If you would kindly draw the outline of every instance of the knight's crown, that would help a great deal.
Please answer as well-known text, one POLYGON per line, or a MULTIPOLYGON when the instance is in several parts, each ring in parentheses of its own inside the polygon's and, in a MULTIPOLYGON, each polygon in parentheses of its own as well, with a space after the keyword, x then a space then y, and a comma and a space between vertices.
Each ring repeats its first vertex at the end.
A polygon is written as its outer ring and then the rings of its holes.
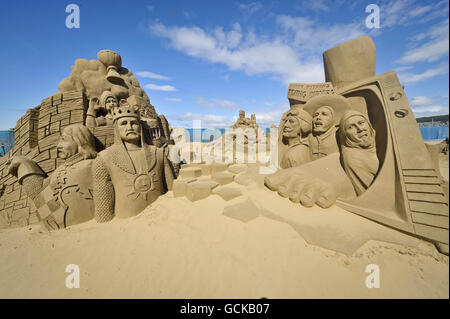
POLYGON ((134 117, 140 119, 138 107, 132 106, 125 99, 121 99, 119 103, 119 107, 114 108, 112 111, 113 119, 114 121, 122 117, 134 117))

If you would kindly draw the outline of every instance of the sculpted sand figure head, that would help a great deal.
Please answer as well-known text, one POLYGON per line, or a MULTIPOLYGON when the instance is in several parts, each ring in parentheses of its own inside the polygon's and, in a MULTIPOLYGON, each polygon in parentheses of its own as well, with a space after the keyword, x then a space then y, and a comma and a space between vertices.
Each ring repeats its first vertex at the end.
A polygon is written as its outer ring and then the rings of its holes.
POLYGON ((112 114, 114 119, 115 133, 115 144, 122 144, 122 143, 135 145, 137 146, 141 146, 142 136, 142 130, 140 122, 139 110, 135 107, 130 106, 128 102, 124 99, 120 101, 120 107, 113 109, 112 114))
POLYGON ((140 140, 141 133, 140 130, 140 124, 138 118, 134 117, 120 117, 116 122, 120 137, 123 141, 134 144, 139 144, 140 140))
POLYGON ((97 153, 95 149, 95 143, 94 138, 91 132, 88 128, 81 124, 74 124, 64 128, 61 134, 61 137, 57 145, 58 158, 67 159, 79 153, 83 156, 84 159, 92 159, 96 157, 97 153))
POLYGON ((367 149, 375 147, 375 132, 372 126, 366 117, 361 113, 354 111, 347 111, 344 115, 341 121, 340 128, 341 128, 340 133, 342 135, 341 140, 342 145, 353 148, 358 148, 367 149))
POLYGON ((379 165, 379 161, 376 152, 375 132, 367 116, 357 111, 349 110, 342 117, 340 123, 339 135, 341 146, 341 155, 343 168, 351 181, 358 196, 362 194, 372 183, 378 171, 379 165))
POLYGON ((334 124, 335 118, 334 120, 335 114, 335 113, 332 107, 330 106, 324 105, 316 110, 313 115, 313 133, 317 135, 320 135, 328 131, 334 124))
POLYGON ((117 99, 113 93, 109 91, 104 91, 100 97, 100 104, 105 110, 108 114, 111 114, 113 109, 117 107, 118 107, 118 103, 117 99))
POLYGON ((312 117, 306 111, 293 109, 289 111, 286 115, 285 121, 283 125, 282 130, 283 140, 290 140, 295 139, 299 140, 301 138, 307 136, 311 132, 312 126, 312 117))

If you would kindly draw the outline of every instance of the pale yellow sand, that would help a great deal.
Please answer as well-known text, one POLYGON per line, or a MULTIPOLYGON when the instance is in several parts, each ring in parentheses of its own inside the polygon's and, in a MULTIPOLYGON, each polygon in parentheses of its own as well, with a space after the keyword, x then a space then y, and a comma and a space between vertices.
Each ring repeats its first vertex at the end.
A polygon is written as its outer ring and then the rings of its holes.
POLYGON ((433 245, 380 225, 336 207, 326 210, 318 208, 306 209, 294 204, 257 184, 245 187, 232 182, 229 186, 240 189, 244 195, 227 202, 217 195, 192 203, 185 198, 173 198, 171 193, 162 196, 143 213, 133 218, 98 225, 93 221, 53 233, 45 232, 38 226, 0 231, 0 298, 262 298, 449 298, 449 272, 448 257, 438 253, 433 245), (222 214, 225 206, 241 205, 244 201, 255 206, 241 213, 252 220, 245 222, 222 214), (368 264, 377 264, 380 269, 380 288, 368 289, 365 284, 366 276, 365 269, 368 264), (68 289, 65 285, 67 264, 77 264, 80 268, 80 288, 68 289))

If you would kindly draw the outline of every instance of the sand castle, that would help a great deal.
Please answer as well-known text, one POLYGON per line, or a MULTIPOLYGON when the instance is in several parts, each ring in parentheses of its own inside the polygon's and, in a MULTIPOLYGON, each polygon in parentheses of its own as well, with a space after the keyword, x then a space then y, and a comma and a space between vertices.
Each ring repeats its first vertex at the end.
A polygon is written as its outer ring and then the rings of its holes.
MULTIPOLYGON (((279 170, 273 175, 250 174, 246 163, 236 163, 234 153, 230 161, 181 165, 169 155, 175 141, 170 137, 172 130, 165 116, 157 114, 149 99, 131 72, 122 66, 122 59, 118 53, 108 50, 99 51, 97 60, 76 59, 71 75, 59 84, 59 92, 43 100, 41 105, 27 111, 15 126, 16 146, 0 160, 1 179, 0 228, 11 228, 42 223, 49 230, 60 229, 93 219, 103 223, 117 217, 131 217, 139 214, 162 195, 173 190, 173 197, 186 197, 193 203, 217 194, 226 201, 241 197, 243 189, 225 186, 234 182, 244 187, 265 186, 297 204, 299 209, 316 205, 326 209, 335 205, 345 210, 434 243, 442 253, 448 254, 448 196, 435 159, 437 155, 425 145, 403 89, 394 70, 377 76, 375 70, 376 58, 375 47, 370 37, 361 37, 336 46, 323 53, 326 82, 317 84, 292 83, 287 91, 291 109, 280 119, 277 150, 279 170)), ((232 129, 254 129, 256 138, 259 130, 254 113, 249 120, 241 110, 240 115, 232 129)), ((237 208, 228 208, 228 214, 244 221, 250 216, 239 212, 250 204, 246 202, 237 208)))
POLYGON ((1 181, 4 191, 0 199, 0 227, 17 227, 41 223, 51 230, 59 229, 89 220, 96 216, 97 220, 104 221, 115 215, 137 214, 160 194, 166 192, 171 186, 171 180, 176 175, 177 163, 169 167, 162 157, 167 156, 169 150, 171 129, 165 117, 157 114, 148 97, 130 71, 122 66, 120 54, 109 50, 98 51, 98 60, 77 59, 70 75, 59 84, 59 92, 43 100, 39 106, 29 110, 17 123, 15 129, 15 147, 0 161, 1 181), (139 211, 122 212, 119 207, 135 202, 135 196, 141 194, 147 200, 139 211), (114 182, 115 189, 107 183, 99 187, 105 177, 114 181, 119 171, 127 172, 135 178, 128 181, 114 182), (138 150, 123 154, 129 136, 133 137, 134 124, 138 126, 138 139, 131 142, 138 150), (106 156, 112 163, 111 172, 106 172, 101 160, 106 156), (131 197, 124 205, 120 199, 121 195, 131 197), (148 196, 146 192, 151 190, 152 195, 148 196), (97 197, 93 195, 97 186, 97 197), (135 121, 130 127, 130 119, 135 121))

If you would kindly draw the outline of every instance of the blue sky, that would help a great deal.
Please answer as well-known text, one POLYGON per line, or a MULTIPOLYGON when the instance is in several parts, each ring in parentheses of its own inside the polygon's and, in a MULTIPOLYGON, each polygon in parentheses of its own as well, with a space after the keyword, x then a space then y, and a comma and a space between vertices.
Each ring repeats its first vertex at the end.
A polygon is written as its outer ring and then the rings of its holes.
POLYGON ((111 49, 121 53, 123 65, 131 70, 145 89, 158 113, 165 114, 173 126, 192 126, 192 120, 201 119, 203 127, 223 127, 233 123, 240 108, 255 114, 261 127, 278 123, 282 113, 288 109, 287 90, 289 82, 312 83, 324 81, 321 52, 339 43, 361 35, 371 35, 377 48, 377 74, 393 70, 398 72, 416 116, 448 114, 449 26, 449 1, 388 0, 378 1, 343 1, 339 0, 291 1, 193 1, 139 1, 79 1, 45 0, 41 1, 2 1, 0 5, 0 56, 2 75, 0 79, 1 106, 0 129, 13 128, 17 120, 29 108, 39 105, 41 100, 57 92, 58 83, 69 75, 76 58, 94 59, 100 49, 111 49), (366 6, 371 3, 380 7, 380 29, 369 29, 365 26, 366 6), (72 2, 80 7, 80 29, 68 29, 65 25, 67 14, 64 9, 72 2))

